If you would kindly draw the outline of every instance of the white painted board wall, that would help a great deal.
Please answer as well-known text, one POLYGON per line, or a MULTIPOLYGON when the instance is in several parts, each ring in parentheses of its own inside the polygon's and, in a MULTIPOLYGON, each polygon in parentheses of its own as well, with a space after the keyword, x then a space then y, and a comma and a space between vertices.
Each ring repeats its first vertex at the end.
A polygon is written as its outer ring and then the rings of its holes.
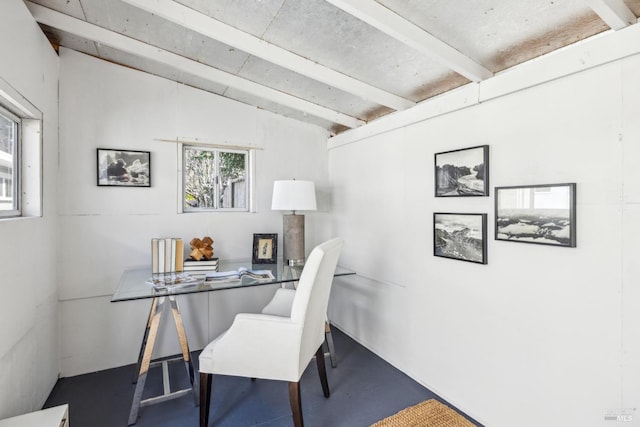
POLYGON ((58 315, 57 270, 57 157, 58 141, 57 128, 58 116, 57 99, 58 59, 46 38, 21 0, 2 1, 0 23, 0 79, 43 113, 42 145, 43 149, 43 217, 0 220, 0 286, 2 290, 0 301, 0 411, 0 419, 40 409, 57 379, 58 369, 58 315))
MULTIPOLYGON (((634 56, 451 113, 332 149, 329 155, 329 172, 334 192, 332 203, 333 232, 346 240, 341 262, 360 274, 335 283, 330 308, 331 320, 379 355, 487 425, 492 427, 609 426, 603 415, 610 409, 640 407, 640 292, 638 288, 640 244, 640 190, 638 184, 640 160, 640 56, 634 56), (498 186, 577 182, 577 249, 494 241, 494 186, 498 186), (490 145, 490 198, 434 198, 434 153, 483 144, 490 145), (468 263, 433 256, 433 212, 488 212, 488 266, 468 263)), ((640 425, 638 412, 632 425, 640 425)))
MULTIPOLYGON (((109 303, 124 268, 150 264, 150 238, 167 236, 180 237, 187 243, 194 237, 212 236, 216 257, 235 259, 252 257, 252 233, 282 233, 282 215, 270 210, 273 181, 277 179, 307 179, 316 182, 320 201, 328 191, 327 156, 325 130, 160 78, 105 62, 61 47, 60 54, 60 238, 61 374, 67 376, 133 363, 136 359, 151 300, 109 303), (177 138, 256 146, 256 212, 178 214, 178 144, 157 140, 177 138), (151 151, 151 188, 96 187, 96 147, 151 151)), ((179 298, 192 350, 201 348, 229 325, 237 311, 258 310, 275 291, 271 288, 229 291, 187 296, 179 298)), ((326 236, 327 201, 315 212, 307 213, 307 250, 326 236)), ((177 354, 179 350, 173 326, 167 324, 166 333, 159 338, 157 355, 177 354)))

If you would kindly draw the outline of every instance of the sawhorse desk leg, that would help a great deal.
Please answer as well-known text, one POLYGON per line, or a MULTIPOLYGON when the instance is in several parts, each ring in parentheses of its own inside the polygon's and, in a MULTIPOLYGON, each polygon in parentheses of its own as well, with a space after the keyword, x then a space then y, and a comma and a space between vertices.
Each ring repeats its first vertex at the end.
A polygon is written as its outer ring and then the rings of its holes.
POLYGON ((175 296, 162 296, 153 299, 139 354, 134 381, 136 385, 129 416, 128 425, 136 424, 140 407, 149 405, 180 397, 189 393, 193 393, 195 405, 198 405, 198 393, 194 383, 194 371, 183 322, 175 296), (151 358, 158 332, 160 321, 168 298, 182 353, 182 359, 185 365, 191 386, 190 388, 171 392, 170 388, 167 361, 176 359, 166 359, 159 362, 153 362, 151 358), (153 364, 162 364, 164 394, 143 400, 142 396, 149 369, 153 364))

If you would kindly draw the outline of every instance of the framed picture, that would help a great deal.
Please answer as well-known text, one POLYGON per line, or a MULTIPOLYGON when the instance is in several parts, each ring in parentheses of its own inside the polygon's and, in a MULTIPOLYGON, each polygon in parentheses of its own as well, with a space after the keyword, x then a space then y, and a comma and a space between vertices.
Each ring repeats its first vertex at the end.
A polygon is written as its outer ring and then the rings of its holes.
POLYGON ((273 264, 277 262, 277 234, 253 234, 253 249, 252 264, 273 264))
POLYGON ((434 256, 449 258, 483 264, 487 264, 487 214, 481 213, 434 213, 434 256))
POLYGON ((489 145, 483 145, 440 153, 435 153, 435 197, 474 196, 489 196, 489 145))
POLYGON ((151 187, 151 173, 150 152, 113 149, 107 149, 97 148, 97 186, 151 187))
POLYGON ((567 247, 576 247, 576 183, 566 183, 564 184, 532 185, 525 186, 495 187, 495 239, 509 241, 567 247))

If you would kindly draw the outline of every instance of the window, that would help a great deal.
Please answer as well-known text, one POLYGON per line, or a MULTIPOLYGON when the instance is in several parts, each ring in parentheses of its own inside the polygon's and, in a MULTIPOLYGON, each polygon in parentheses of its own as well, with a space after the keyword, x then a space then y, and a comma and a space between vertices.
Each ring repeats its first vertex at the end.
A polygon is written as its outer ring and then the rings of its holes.
POLYGON ((183 180, 182 203, 184 212, 188 212, 208 210, 230 210, 247 211, 249 196, 249 150, 231 150, 216 148, 188 146, 183 146, 183 180))
POLYGON ((20 119, 1 107, 0 109, 0 217, 19 216, 21 212, 20 211, 19 189, 20 183, 19 179, 20 147, 19 139, 20 119))
POLYGON ((43 113, 0 77, 0 219, 24 217, 30 218, 42 216, 42 137, 43 113))

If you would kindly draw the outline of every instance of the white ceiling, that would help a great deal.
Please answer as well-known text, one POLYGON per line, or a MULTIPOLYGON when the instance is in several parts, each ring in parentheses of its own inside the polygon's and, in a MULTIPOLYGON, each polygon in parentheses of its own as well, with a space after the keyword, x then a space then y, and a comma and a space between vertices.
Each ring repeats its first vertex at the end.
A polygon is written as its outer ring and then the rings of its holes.
POLYGON ((482 81, 510 67, 607 30, 617 30, 637 23, 640 12, 640 0, 245 0, 35 0, 25 2, 55 47, 61 46, 156 75, 326 128, 332 134, 363 125, 390 112, 407 109, 429 98, 473 81, 482 81))

